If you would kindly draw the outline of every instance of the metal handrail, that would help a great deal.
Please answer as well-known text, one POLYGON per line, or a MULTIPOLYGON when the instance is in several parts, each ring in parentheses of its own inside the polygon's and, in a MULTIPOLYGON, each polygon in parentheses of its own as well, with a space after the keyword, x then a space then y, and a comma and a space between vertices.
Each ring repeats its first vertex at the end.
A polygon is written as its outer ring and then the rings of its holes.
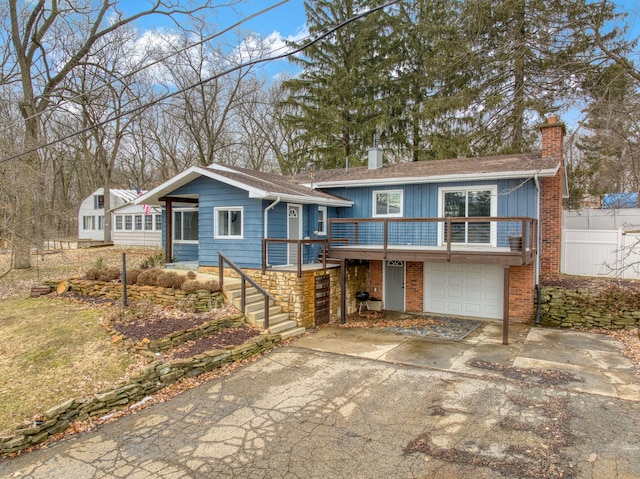
POLYGON ((264 325, 264 329, 268 329, 269 325, 269 302, 270 300, 275 302, 275 299, 265 290, 252 279, 234 263, 219 251, 218 250, 219 262, 219 282, 221 290, 222 290, 224 282, 224 263, 226 262, 236 273, 240 275, 241 283, 241 309, 244 315, 245 313, 246 299, 246 282, 249 282, 258 292, 264 296, 264 308, 265 312, 264 325))
POLYGON ((320 239, 313 239, 309 238, 303 239, 268 238, 267 238, 262 238, 262 274, 265 274, 267 267, 267 252, 268 244, 294 244, 297 248, 297 273, 298 277, 302 277, 302 245, 318 244, 322 244, 322 262, 324 270, 326 271, 326 261, 328 245, 328 239, 324 238, 320 239))

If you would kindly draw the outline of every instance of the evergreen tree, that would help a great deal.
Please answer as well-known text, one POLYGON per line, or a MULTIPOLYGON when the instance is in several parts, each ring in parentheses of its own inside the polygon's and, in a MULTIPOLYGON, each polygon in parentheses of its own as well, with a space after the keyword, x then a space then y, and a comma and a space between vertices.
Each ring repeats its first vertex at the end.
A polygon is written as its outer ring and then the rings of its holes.
POLYGON ((386 112, 384 132, 386 132, 385 143, 398 151, 399 158, 410 159, 414 161, 465 156, 470 151, 465 130, 471 120, 465 112, 466 100, 465 88, 471 80, 468 69, 460 67, 454 60, 469 48, 460 32, 460 3, 456 0, 418 0, 414 2, 401 2, 392 16, 393 31, 389 45, 389 70, 384 87, 386 112))
POLYGON ((537 138, 537 130, 533 127, 544 115, 565 108, 580 93, 576 87, 584 73, 589 71, 596 54, 596 44, 593 31, 588 28, 586 21, 596 10, 604 22, 614 18, 613 5, 606 1, 569 0, 562 2, 551 2, 544 0, 466 0, 463 11, 464 30, 472 46, 473 56, 462 59, 474 73, 475 81, 467 88, 476 95, 469 106, 478 115, 474 141, 476 153, 503 153, 529 151, 537 138))
MULTIPOLYGON (((283 87, 291 93, 286 101, 290 113, 285 120, 291 130, 299 132, 302 143, 309 145, 309 151, 289 152, 293 155, 303 155, 313 160, 316 168, 330 168, 343 166, 347 157, 353 166, 362 163, 366 157, 366 148, 371 145, 382 117, 380 99, 376 89, 384 56, 381 32, 385 31, 386 13, 377 12, 343 26, 334 33, 304 50, 304 57, 297 57, 292 60, 304 69, 298 77, 285 81, 283 87)), ((310 35, 314 37, 372 7, 376 4, 370 0, 319 0, 305 2, 305 6, 310 35)), ((299 163, 301 159, 294 159, 293 163, 299 163)))
POLYGON ((570 178, 571 182, 582 187, 582 192, 601 197, 608 193, 640 191, 640 96, 638 82, 628 74, 623 66, 615 63, 589 75, 583 86, 592 99, 586 112, 586 118, 581 127, 582 132, 576 145, 583 155, 570 178))

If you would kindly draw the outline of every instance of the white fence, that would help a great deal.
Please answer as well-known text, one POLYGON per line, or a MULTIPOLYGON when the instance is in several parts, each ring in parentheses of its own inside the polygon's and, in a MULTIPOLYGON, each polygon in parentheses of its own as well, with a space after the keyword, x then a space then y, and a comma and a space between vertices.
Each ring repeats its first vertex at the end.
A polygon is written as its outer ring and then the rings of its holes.
POLYGON ((640 232, 626 232, 621 228, 613 230, 563 229, 563 246, 561 272, 568 274, 586 276, 603 276, 633 279, 640 279, 640 232))

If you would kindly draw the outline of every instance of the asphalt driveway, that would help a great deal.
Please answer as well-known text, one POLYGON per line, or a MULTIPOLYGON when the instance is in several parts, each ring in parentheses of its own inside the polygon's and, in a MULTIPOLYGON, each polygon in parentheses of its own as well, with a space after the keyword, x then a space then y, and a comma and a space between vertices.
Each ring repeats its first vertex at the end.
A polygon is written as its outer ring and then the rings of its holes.
MULTIPOLYGON (((556 375, 561 381, 541 381, 504 373, 533 371, 534 359, 525 367, 513 364, 527 352, 529 331, 523 334, 520 345, 509 345, 515 356, 503 349, 504 364, 492 360, 465 367, 472 359, 469 352, 492 340, 490 332, 479 331, 464 343, 449 344, 434 340, 408 341, 398 338, 407 350, 385 344, 375 348, 360 345, 361 353, 321 351, 332 331, 315 333, 276 350, 230 375, 189 391, 173 399, 42 450, 0 463, 0 476, 11 478, 354 478, 614 478, 640 478, 640 398, 582 390, 578 370, 568 363, 573 375, 556 375), (408 348, 413 350, 416 363, 429 349, 450 354, 449 367, 407 364, 408 348)), ((333 340, 346 348, 349 333, 333 340)), ((590 357, 602 358, 612 351, 598 351, 590 357)), ((627 385, 626 396, 633 394, 637 383, 627 385)), ((616 366, 619 372, 630 366, 622 361, 616 366)), ((554 375, 547 362, 538 369, 549 371, 554 375)), ((571 344, 577 337, 566 336, 571 344)))

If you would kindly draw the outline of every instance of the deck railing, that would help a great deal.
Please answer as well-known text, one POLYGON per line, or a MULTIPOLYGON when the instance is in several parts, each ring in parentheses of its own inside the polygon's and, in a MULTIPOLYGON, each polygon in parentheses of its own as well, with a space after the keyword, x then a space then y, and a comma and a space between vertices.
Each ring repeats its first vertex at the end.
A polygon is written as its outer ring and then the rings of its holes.
POLYGON ((321 263, 326 271, 326 264, 328 244, 328 239, 300 239, 296 240, 290 239, 268 238, 263 238, 262 249, 262 274, 264 274, 267 268, 276 266, 282 269, 289 267, 297 272, 299 278, 302 274, 302 265, 312 263, 321 263))
POLYGON ((329 250, 337 247, 381 249, 385 251, 389 249, 445 249, 449 255, 453 251, 468 250, 473 247, 482 249, 501 248, 508 248, 515 254, 521 253, 524 261, 528 253, 537 250, 537 219, 525 217, 447 217, 443 218, 373 218, 329 219, 329 250))

